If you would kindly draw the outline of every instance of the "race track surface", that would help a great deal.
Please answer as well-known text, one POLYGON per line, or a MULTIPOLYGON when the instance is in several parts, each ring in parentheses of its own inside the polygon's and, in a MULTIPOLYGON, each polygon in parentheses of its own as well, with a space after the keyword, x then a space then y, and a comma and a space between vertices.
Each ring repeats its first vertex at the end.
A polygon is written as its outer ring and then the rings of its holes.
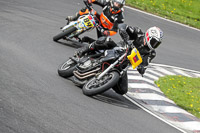
MULTIPOLYGON (((0 79, 0 133, 79 133, 120 133, 124 132, 129 133, 161 133, 178 133, 179 131, 147 113, 131 102, 122 96, 118 95, 111 90, 103 94, 92 98, 83 95, 82 90, 74 85, 71 81, 62 78, 58 76, 57 71, 58 65, 65 61, 69 56, 73 54, 76 48, 69 46, 67 42, 62 44, 53 42, 52 37, 60 32, 59 27, 65 25, 65 17, 74 13, 80 9, 83 5, 82 1, 78 0, 39 0, 0 0, 0 79)), ((131 10, 125 8, 126 23, 140 27, 143 29, 155 25, 163 29, 165 35, 165 39, 162 46, 158 50, 156 59, 153 62, 189 68, 199 71, 199 44, 200 40, 199 35, 200 31, 194 30, 131 10)), ((95 38, 95 31, 86 34, 95 38)), ((118 40, 117 36, 113 38, 118 40)))

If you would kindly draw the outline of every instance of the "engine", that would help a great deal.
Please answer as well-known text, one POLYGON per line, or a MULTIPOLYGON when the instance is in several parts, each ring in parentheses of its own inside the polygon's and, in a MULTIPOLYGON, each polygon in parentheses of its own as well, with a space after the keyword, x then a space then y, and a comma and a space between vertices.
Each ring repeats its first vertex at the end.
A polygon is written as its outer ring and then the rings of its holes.
POLYGON ((73 72, 75 77, 81 80, 83 80, 93 76, 97 74, 100 69, 101 71, 101 67, 99 62, 97 61, 99 60, 91 60, 89 59, 83 63, 79 65, 78 65, 77 69, 73 72))

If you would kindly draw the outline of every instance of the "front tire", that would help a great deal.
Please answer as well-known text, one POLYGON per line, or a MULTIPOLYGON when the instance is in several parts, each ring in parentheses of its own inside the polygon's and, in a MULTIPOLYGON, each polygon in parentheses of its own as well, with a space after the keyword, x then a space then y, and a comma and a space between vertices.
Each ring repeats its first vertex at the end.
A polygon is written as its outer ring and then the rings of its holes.
POLYGON ((69 36, 69 35, 77 30, 77 28, 75 27, 71 27, 69 28, 63 32, 53 37, 53 41, 57 41, 65 37, 65 36, 69 36))
POLYGON ((100 79, 99 80, 95 77, 91 79, 84 85, 82 91, 84 92, 82 93, 88 96, 92 96, 102 93, 116 85, 119 80, 120 77, 118 72, 114 71, 110 72, 106 74, 100 79))
POLYGON ((72 59, 68 59, 68 60, 61 64, 58 69, 58 74, 62 77, 67 78, 73 76, 73 72, 76 66, 76 61, 75 63, 72 59))

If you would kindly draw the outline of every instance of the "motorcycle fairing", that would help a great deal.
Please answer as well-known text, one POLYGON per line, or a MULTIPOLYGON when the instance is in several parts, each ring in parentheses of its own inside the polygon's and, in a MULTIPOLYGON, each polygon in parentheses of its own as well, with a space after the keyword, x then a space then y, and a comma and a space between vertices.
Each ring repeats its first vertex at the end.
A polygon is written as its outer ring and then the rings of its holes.
POLYGON ((70 27, 73 26, 77 28, 78 30, 70 35, 69 38, 80 34, 86 30, 88 30, 95 27, 98 23, 96 22, 94 17, 92 16, 94 15, 89 14, 91 15, 83 15, 79 17, 77 21, 73 21, 69 23, 70 24, 65 26, 60 30, 64 31, 70 27))

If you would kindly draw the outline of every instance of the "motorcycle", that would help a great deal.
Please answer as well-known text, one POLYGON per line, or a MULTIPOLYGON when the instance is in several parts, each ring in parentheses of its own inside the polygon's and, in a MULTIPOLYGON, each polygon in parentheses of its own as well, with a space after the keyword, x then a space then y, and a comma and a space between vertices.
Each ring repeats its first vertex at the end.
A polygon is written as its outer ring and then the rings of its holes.
POLYGON ((70 57, 69 59, 59 66, 58 70, 58 74, 64 78, 68 78, 72 76, 72 81, 78 86, 82 87, 82 90, 85 95, 89 96, 93 96, 102 93, 111 88, 113 88, 115 92, 122 95, 126 93, 127 92, 122 89, 119 88, 123 86, 123 82, 122 78, 125 74, 127 80, 127 71, 131 64, 133 68, 134 69, 142 63, 142 59, 140 54, 138 50, 134 47, 132 42, 126 42, 124 46, 125 47, 116 47, 112 49, 109 50, 95 51, 95 53, 87 53, 80 58, 77 56, 70 57))
POLYGON ((53 40, 56 41, 61 40, 59 39, 64 39, 69 40, 73 38, 74 36, 75 38, 80 40, 80 38, 78 36, 83 33, 87 31, 89 31, 95 28, 101 28, 100 24, 99 26, 99 21, 95 14, 96 14, 96 10, 95 12, 93 8, 92 10, 92 8, 88 3, 84 1, 85 4, 89 11, 89 14, 80 16, 77 21, 73 21, 71 22, 67 25, 61 28, 62 32, 53 37, 53 40))

